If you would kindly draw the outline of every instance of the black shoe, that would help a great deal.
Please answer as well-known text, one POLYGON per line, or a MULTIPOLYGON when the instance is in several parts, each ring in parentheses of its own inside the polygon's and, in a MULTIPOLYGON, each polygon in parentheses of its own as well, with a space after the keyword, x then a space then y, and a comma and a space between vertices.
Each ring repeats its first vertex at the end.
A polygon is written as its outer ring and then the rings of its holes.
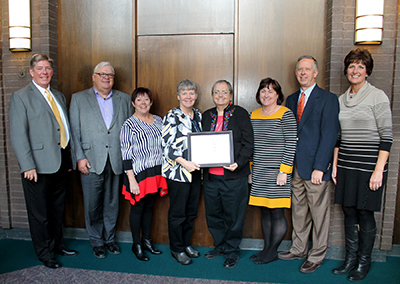
POLYGON ((347 274, 355 268, 356 268, 357 264, 358 264, 357 255, 359 239, 359 234, 358 225, 354 224, 356 225, 351 225, 345 226, 345 244, 346 254, 344 263, 340 266, 332 270, 332 273, 338 275, 342 275, 347 274))
POLYGON ((135 255, 136 256, 138 260, 145 261, 149 261, 149 259, 145 252, 142 249, 141 244, 138 244, 134 243, 132 247, 132 250, 135 255))
POLYGON ((93 252, 94 256, 101 259, 106 258, 106 254, 105 247, 103 246, 98 246, 93 248, 93 252))
POLYGON ((191 246, 187 246, 189 247, 185 247, 185 249, 186 255, 190 257, 191 258, 198 258, 200 255, 200 253, 192 248, 191 246))
POLYGON ((185 252, 179 252, 181 253, 171 251, 171 255, 176 259, 179 264, 184 265, 188 265, 192 263, 192 260, 187 256, 185 252))
POLYGON ((220 249, 214 248, 214 249, 206 253, 204 256, 206 259, 214 259, 218 257, 219 256, 223 255, 222 251, 220 249))
POLYGON ((239 259, 239 257, 237 256, 235 257, 231 257, 226 259, 223 265, 225 269, 226 268, 234 268, 236 266, 237 262, 239 259))
POLYGON ((66 248, 67 247, 62 246, 60 247, 55 249, 54 252, 56 254, 64 256, 74 256, 78 255, 78 252, 74 250, 66 248))
POLYGON ((161 251, 154 247, 150 239, 143 239, 142 242, 142 246, 143 250, 147 250, 148 251, 152 254, 153 254, 157 255, 162 253, 161 251))
POLYGON ((53 258, 49 260, 43 262, 44 265, 49 268, 54 269, 60 268, 62 265, 55 259, 53 258))
POLYGON ((120 249, 118 245, 116 243, 112 242, 113 243, 109 243, 105 245, 105 246, 109 252, 110 253, 115 255, 120 254, 120 249))

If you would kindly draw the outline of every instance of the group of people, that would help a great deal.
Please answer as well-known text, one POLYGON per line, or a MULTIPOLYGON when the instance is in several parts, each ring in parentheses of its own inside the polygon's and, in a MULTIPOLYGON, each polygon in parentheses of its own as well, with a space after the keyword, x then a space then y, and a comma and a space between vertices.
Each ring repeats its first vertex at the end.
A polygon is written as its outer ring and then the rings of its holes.
POLYGON ((149 261, 146 251, 152 254, 161 254, 150 239, 154 204, 157 196, 169 195, 168 227, 171 255, 179 264, 188 265, 201 254, 191 246, 190 241, 197 212, 202 180, 203 184, 207 226, 214 240, 214 247, 203 256, 208 259, 225 256, 224 268, 235 268, 239 257, 247 204, 261 208, 261 226, 264 237, 264 248, 249 258, 256 264, 264 264, 277 260, 306 259, 299 271, 310 274, 320 267, 327 251, 328 243, 332 181, 336 184, 335 203, 342 205, 344 214, 346 258, 344 264, 332 271, 336 274, 350 274, 347 279, 355 281, 364 279, 369 270, 376 231, 374 211, 380 211, 383 188, 386 180, 389 153, 392 142, 392 129, 390 103, 385 93, 369 84, 366 79, 372 73, 373 59, 366 49, 355 49, 346 56, 344 72, 350 84, 349 89, 338 99, 336 95, 320 88, 316 83, 319 68, 316 59, 307 55, 299 57, 295 72, 300 89, 286 99, 286 106, 282 105, 285 99, 279 82, 269 77, 261 80, 255 98, 260 107, 249 114, 245 109, 232 103, 233 91, 231 83, 225 80, 216 80, 210 92, 216 106, 202 113, 194 107, 198 96, 198 88, 192 80, 182 80, 177 87, 178 107, 172 109, 162 118, 149 112, 153 103, 152 92, 146 88, 137 88, 130 96, 113 89, 115 71, 109 62, 101 62, 93 69, 93 88, 73 94, 68 115, 65 96, 49 87, 53 71, 51 58, 44 54, 36 54, 32 57, 30 71, 32 82, 26 87, 14 93, 10 102, 10 130, 12 144, 20 166, 32 239, 37 256, 47 267, 56 268, 61 266, 53 254, 75 255, 79 252, 64 247, 62 236, 62 220, 67 182, 71 168, 80 170, 84 198, 86 226, 94 256, 105 259, 107 252, 118 255, 121 251, 115 241, 115 235, 121 180, 123 179, 122 194, 132 204, 129 218, 133 241, 132 251, 140 261, 149 261), (202 131, 231 131, 233 139, 233 163, 222 167, 205 167, 189 159, 188 134, 202 131), (287 232, 288 226, 284 212, 285 208, 292 208, 292 245, 289 251, 278 253, 278 248, 287 232), (312 249, 307 247, 311 235, 312 249))

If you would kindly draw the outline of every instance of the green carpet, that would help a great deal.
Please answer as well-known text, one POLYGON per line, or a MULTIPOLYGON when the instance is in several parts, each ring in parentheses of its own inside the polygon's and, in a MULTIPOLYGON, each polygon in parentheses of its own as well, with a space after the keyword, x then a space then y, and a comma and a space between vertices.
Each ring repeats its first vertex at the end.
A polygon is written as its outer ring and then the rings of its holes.
MULTIPOLYGON (((299 269, 302 264, 301 260, 285 261, 280 260, 264 265, 255 265, 248 259, 255 251, 242 251, 240 260, 235 268, 231 269, 223 268, 224 257, 219 257, 212 260, 207 260, 203 256, 210 248, 197 248, 202 255, 198 258, 193 260, 193 264, 186 266, 179 265, 171 256, 168 245, 156 245, 164 253, 158 256, 148 255, 152 259, 148 262, 138 261, 131 251, 131 243, 120 243, 121 255, 109 255, 104 259, 98 259, 94 257, 88 241, 67 239, 65 243, 67 247, 78 250, 80 255, 73 257, 56 256, 64 267, 142 274, 222 280, 260 282, 285 283, 350 283, 345 276, 338 276, 331 273, 332 269, 340 265, 341 261, 331 260, 325 260, 322 266, 315 273, 309 274, 300 273, 299 269)), ((37 259, 30 241, 6 239, 0 239, 0 274, 39 265, 41 264, 37 259)), ((374 262, 370 272, 367 277, 362 283, 400 283, 400 257, 388 257, 386 262, 374 262)))

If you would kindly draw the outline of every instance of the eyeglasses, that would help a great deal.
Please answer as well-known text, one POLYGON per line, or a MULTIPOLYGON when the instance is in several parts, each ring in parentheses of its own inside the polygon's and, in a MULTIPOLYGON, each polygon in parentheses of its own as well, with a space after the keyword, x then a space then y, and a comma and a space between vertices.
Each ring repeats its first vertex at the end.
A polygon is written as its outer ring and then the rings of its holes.
POLYGON ((103 72, 99 73, 94 73, 98 75, 103 79, 104 79, 108 77, 110 78, 114 78, 115 76, 115 74, 110 73, 106 73, 103 72))
POLYGON ((223 92, 218 91, 214 91, 213 94, 216 95, 223 94, 224 95, 228 94, 228 91, 221 91, 223 92))

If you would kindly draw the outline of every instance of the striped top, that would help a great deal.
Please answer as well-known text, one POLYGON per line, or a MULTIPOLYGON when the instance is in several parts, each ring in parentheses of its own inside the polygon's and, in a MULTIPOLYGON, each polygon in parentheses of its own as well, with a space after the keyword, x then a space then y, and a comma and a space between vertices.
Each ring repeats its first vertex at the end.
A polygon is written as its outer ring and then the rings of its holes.
POLYGON ((251 119, 254 135, 254 146, 253 159, 252 184, 249 205, 264 206, 271 208, 282 207, 290 208, 291 184, 291 175, 293 168, 293 162, 296 150, 297 125, 296 120, 291 110, 281 105, 280 109, 271 115, 265 116, 261 114, 261 108, 252 112, 251 119), (288 174, 288 180, 286 185, 280 186, 276 185, 278 173, 281 171, 288 174))
MULTIPOLYGON (((340 148, 338 159, 338 167, 367 172, 373 172, 375 167, 378 156, 380 150, 390 151, 393 140, 392 131, 392 122, 390 106, 390 102, 385 93, 366 82, 356 94, 350 94, 351 87, 341 96, 339 97, 340 109, 339 117, 341 129, 337 146, 340 148)), ((384 170, 387 171, 387 162, 384 170)))
POLYGON ((134 174, 136 175, 146 169, 151 168, 162 163, 162 141, 161 137, 162 125, 162 120, 158 115, 153 115, 155 120, 153 124, 148 124, 133 115, 125 121, 122 127, 120 135, 121 144, 122 158, 125 161, 131 161, 134 174))

